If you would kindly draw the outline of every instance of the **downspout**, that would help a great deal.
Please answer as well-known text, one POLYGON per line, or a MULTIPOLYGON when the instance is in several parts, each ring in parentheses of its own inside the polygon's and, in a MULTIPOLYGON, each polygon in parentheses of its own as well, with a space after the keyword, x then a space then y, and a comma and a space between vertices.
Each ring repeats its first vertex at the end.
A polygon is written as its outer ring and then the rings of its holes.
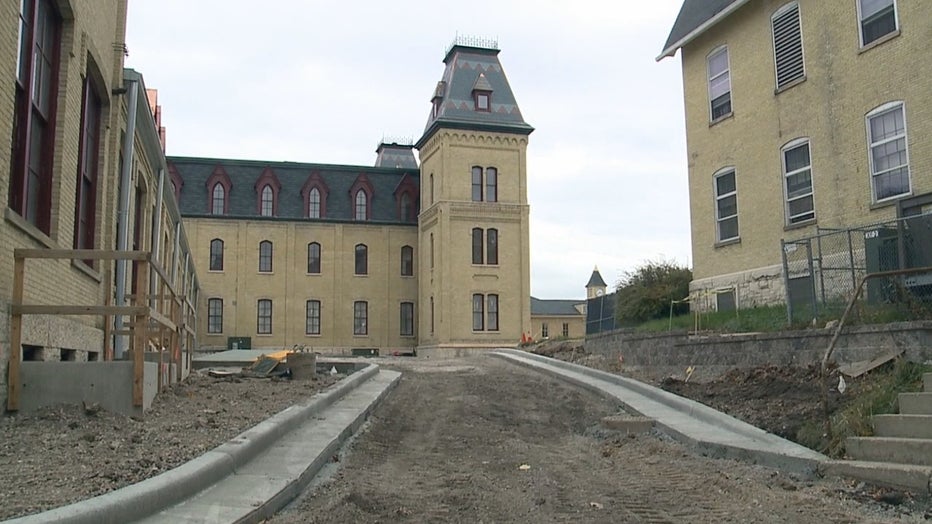
MULTIPOLYGON (((135 142, 135 130, 138 95, 137 80, 126 80, 126 87, 129 95, 127 111, 127 124, 124 139, 122 146, 123 160, 122 172, 120 174, 120 191, 118 205, 117 251, 126 251, 128 246, 128 238, 130 214, 129 210, 135 142)), ((126 286, 127 260, 119 258, 116 262, 116 287, 115 306, 126 306, 126 286)), ((124 315, 116 315, 114 321, 114 328, 117 333, 114 340, 114 359, 123 359, 128 345, 128 339, 126 335, 118 333, 124 329, 124 315)))
MULTIPOLYGON (((153 214, 151 256, 151 263, 162 266, 160 257, 162 240, 161 235, 164 180, 164 169, 159 169, 156 198, 155 212, 153 214)), ((158 287, 157 283, 160 276, 154 271, 150 271, 149 295, 150 297, 150 308, 155 308, 161 299, 161 297, 157 297, 158 291, 158 287)))

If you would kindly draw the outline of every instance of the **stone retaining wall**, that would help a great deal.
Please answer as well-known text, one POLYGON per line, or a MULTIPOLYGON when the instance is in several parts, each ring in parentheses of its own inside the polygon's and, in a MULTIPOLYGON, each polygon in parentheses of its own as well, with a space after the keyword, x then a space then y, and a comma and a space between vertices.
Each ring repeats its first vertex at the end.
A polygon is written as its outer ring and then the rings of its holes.
MULTIPOLYGON (((619 330, 587 337, 586 348, 589 352, 615 361, 620 360, 623 367, 639 370, 649 375, 681 374, 689 366, 697 367, 696 379, 710 379, 732 368, 766 365, 794 365, 803 366, 820 362, 834 331, 826 328, 774 333, 718 334, 691 335, 684 331, 648 334, 619 330)), ((892 324, 845 327, 832 356, 835 362, 846 363, 868 360, 895 348, 904 348, 907 360, 919 362, 932 361, 932 322, 904 322, 892 324)))

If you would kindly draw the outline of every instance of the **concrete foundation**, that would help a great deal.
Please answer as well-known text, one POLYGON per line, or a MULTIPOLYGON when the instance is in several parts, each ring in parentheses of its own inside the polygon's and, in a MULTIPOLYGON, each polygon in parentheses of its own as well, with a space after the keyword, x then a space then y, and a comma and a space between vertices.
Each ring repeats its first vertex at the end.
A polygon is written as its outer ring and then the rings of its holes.
POLYGON ((109 362, 23 362, 21 368, 23 385, 20 412, 34 411, 46 406, 62 404, 98 403, 103 409, 128 415, 142 415, 145 409, 149 409, 157 392, 158 364, 149 362, 144 363, 144 383, 143 408, 132 406, 133 363, 129 361, 111 361, 109 362))

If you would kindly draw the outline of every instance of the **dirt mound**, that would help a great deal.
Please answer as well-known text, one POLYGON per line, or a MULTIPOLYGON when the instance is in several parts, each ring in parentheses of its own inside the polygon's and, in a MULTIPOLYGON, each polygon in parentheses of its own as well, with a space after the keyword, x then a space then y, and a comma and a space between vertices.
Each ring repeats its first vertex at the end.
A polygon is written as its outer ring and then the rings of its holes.
MULTIPOLYGON (((696 400, 770 432, 791 440, 799 441, 798 432, 810 422, 822 420, 823 414, 820 391, 820 368, 816 364, 805 367, 789 367, 767 366, 732 370, 716 380, 704 383, 688 382, 671 377, 661 380, 660 387, 675 394, 696 400)), ((829 395, 829 408, 832 413, 839 407, 840 394, 833 388, 829 395)))

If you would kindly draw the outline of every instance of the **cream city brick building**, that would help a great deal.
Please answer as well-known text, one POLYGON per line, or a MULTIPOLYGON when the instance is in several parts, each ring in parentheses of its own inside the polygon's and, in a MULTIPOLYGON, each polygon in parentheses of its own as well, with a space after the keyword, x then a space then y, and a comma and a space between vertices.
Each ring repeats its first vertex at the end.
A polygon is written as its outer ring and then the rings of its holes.
POLYGON ((932 56, 926 51, 932 35, 932 3, 920 0, 685 0, 659 59, 681 53, 685 102, 694 278, 691 290, 736 289, 739 307, 782 302, 785 296, 781 263, 781 241, 814 235, 819 228, 847 228, 932 211, 932 80, 932 56))
MULTIPOLYGON (((0 147, 0 196, 6 204, 0 226, 0 361, 4 365, 0 384, 7 384, 10 358, 10 314, 14 277, 14 249, 113 249, 119 246, 118 231, 127 232, 127 248, 158 252, 159 260, 179 286, 186 281, 193 301, 197 285, 192 268, 179 270, 186 258, 187 246, 179 212, 168 190, 159 195, 159 177, 166 165, 154 116, 148 104, 141 74, 123 68, 127 0, 25 0, 0 3, 0 34, 6 35, 0 46, 0 71, 8 81, 0 91, 0 137, 11 141, 0 147), (120 181, 123 174, 128 181, 125 214, 118 213, 120 181)), ((117 275, 121 275, 129 293, 131 268, 121 273, 113 261, 67 260, 27 260, 23 302, 38 305, 97 305, 117 302, 117 275)), ((24 315, 20 355, 22 360, 59 361, 105 360, 114 340, 105 340, 105 318, 98 316, 24 315)), ((124 345, 117 341, 115 358, 119 358, 124 345)), ((1 388, 0 398, 6 397, 7 387, 1 388)))
POLYGON ((526 159, 527 138, 533 129, 523 120, 493 44, 459 40, 452 45, 444 59, 446 69, 433 94, 431 111, 424 134, 415 145, 381 144, 375 167, 171 157, 170 168, 204 290, 199 332, 202 347, 290 348, 297 345, 328 353, 442 351, 513 346, 530 333, 529 238, 526 159), (420 167, 413 152, 419 148, 420 167))

